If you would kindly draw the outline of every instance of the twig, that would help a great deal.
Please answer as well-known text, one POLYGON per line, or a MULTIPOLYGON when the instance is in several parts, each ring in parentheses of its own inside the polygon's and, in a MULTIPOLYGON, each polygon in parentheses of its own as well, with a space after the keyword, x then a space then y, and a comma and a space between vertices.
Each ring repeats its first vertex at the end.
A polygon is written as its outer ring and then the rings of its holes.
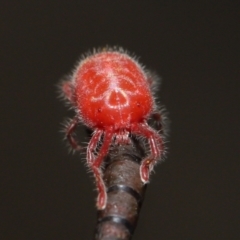
POLYGON ((95 236, 94 240, 130 240, 136 227, 136 226, 144 195, 147 186, 143 184, 140 178, 139 169, 141 160, 144 155, 143 149, 136 140, 135 142, 135 146, 131 145, 121 145, 113 147, 111 150, 107 160, 106 159, 107 164, 104 171, 104 179, 107 189, 108 195, 107 207, 103 210, 98 212, 98 219, 95 236))

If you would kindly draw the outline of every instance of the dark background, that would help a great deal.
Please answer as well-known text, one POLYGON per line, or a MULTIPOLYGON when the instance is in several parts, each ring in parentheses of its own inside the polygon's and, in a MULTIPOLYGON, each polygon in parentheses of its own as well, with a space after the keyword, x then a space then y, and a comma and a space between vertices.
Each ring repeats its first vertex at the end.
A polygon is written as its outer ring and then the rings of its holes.
POLYGON ((85 166, 85 156, 69 155, 60 131, 63 118, 73 116, 57 98, 56 85, 62 77, 70 72, 80 55, 93 47, 119 45, 141 57, 139 61, 159 73, 163 80, 160 96, 169 113, 171 128, 168 159, 157 167, 149 185, 134 239, 192 240, 205 239, 239 239, 239 136, 239 81, 239 54, 240 30, 239 5, 233 1, 198 1, 198 4, 181 1, 113 1, 64 1, 6 1, 1 3, 0 17, 1 21, 1 155, 1 239, 56 239, 61 240, 92 239, 96 218, 95 200, 96 194, 91 176, 85 166))

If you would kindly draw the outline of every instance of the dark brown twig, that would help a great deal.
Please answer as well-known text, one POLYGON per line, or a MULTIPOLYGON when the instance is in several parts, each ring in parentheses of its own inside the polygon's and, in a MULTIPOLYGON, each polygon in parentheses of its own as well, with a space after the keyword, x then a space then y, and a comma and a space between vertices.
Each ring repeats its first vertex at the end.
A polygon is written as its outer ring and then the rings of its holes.
POLYGON ((107 189, 107 193, 108 199, 106 208, 103 210, 98 212, 98 219, 95 236, 94 240, 129 240, 132 236, 136 226, 146 187, 142 182, 140 178, 139 169, 141 160, 144 155, 144 152, 136 140, 135 146, 127 145, 114 146, 111 150, 106 162, 107 162, 104 172, 104 179, 107 189))

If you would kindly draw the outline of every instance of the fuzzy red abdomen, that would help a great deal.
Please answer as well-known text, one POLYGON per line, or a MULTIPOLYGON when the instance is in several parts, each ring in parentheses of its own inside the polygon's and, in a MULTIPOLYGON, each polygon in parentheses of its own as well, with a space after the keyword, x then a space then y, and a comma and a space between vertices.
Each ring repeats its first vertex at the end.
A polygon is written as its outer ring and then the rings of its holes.
POLYGON ((78 109, 83 120, 88 126, 103 128, 110 126, 114 126, 116 128, 127 128, 132 122, 139 122, 146 118, 153 108, 153 101, 146 76, 141 67, 131 58, 125 54, 117 52, 101 52, 86 58, 80 65, 75 74, 75 91, 78 109))

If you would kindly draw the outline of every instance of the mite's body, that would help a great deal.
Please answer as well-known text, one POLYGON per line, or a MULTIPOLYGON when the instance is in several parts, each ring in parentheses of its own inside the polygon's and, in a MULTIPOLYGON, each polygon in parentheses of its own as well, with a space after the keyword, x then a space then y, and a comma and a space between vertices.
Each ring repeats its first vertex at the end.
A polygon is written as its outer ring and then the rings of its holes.
POLYGON ((163 152, 163 141, 158 132, 150 127, 147 122, 151 116, 160 121, 162 115, 156 111, 155 101, 150 89, 153 80, 135 60, 122 51, 107 49, 104 50, 93 54, 87 57, 80 62, 70 80, 62 83, 62 90, 64 95, 74 107, 76 111, 76 116, 66 129, 66 134, 73 148, 77 149, 81 148, 72 136, 76 126, 80 122, 92 129, 94 132, 87 149, 87 162, 95 175, 97 187, 99 192, 97 203, 98 209, 104 209, 107 201, 105 185, 102 179, 101 164, 108 152, 110 144, 122 144, 131 143, 130 134, 140 136, 142 136, 147 139, 150 147, 150 155, 143 160, 140 167, 140 173, 143 184, 149 181, 149 174, 157 160, 159 160, 163 152), (98 142, 103 139, 100 150, 97 151, 98 142))

